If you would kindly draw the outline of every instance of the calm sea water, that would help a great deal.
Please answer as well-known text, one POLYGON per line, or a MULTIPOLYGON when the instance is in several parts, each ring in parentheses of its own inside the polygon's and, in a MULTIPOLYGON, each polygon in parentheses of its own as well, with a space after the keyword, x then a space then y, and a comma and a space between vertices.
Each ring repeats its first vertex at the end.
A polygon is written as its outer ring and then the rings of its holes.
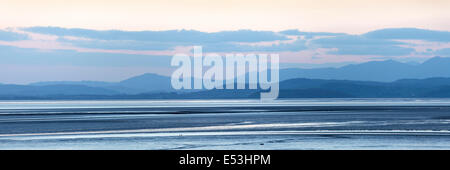
POLYGON ((151 100, 77 101, 0 101, 0 149, 450 149, 450 100, 446 99, 301 99, 297 100, 278 100, 267 104, 256 100, 175 100, 159 101, 151 100))

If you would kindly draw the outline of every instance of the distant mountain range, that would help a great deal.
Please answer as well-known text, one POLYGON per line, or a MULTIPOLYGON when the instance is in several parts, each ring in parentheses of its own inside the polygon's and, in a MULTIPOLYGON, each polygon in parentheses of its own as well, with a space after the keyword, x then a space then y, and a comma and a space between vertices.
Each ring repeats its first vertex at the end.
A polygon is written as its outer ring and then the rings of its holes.
POLYGON ((28 84, 31 86, 37 86, 60 85, 73 85, 86 86, 105 89, 113 91, 117 93, 130 94, 136 94, 150 92, 165 92, 174 91, 171 87, 171 82, 170 77, 163 76, 155 74, 148 73, 141 75, 137 76, 118 82, 112 82, 90 81, 60 81, 40 82, 28 84))
MULTIPOLYGON (((279 98, 446 98, 450 97, 450 78, 407 79, 390 82, 359 81, 343 80, 304 79, 299 78, 297 79, 292 79, 280 82, 280 93, 279 98)), ((170 92, 153 92, 134 94, 127 94, 99 87, 91 87, 83 85, 42 85, 38 86, 26 85, 0 85, 0 99, 225 99, 248 98, 258 98, 261 91, 257 89, 253 90, 246 89, 240 90, 217 90, 189 91, 178 92, 174 91, 170 92)))
POLYGON ((302 69, 292 68, 280 70, 280 80, 286 80, 296 78, 326 79, 348 80, 369 81, 391 82, 401 79, 421 79, 435 77, 450 77, 450 58, 434 57, 421 64, 417 64, 403 63, 391 60, 381 61, 374 61, 360 64, 348 65, 343 67, 337 68, 302 69))
MULTIPOLYGON (((390 60, 370 62, 336 68, 306 69, 291 68, 280 70, 280 98, 299 98, 356 97, 365 97, 369 98, 378 97, 450 97, 450 58, 435 57, 421 64, 412 64, 402 63, 390 60)), ((120 99, 132 98, 139 99, 166 99, 197 98, 201 99, 216 98, 258 98, 260 90, 187 90, 177 91, 171 88, 170 77, 148 73, 118 82, 82 81, 39 82, 26 85, 0 84, 0 99, 98 99, 102 98, 109 99, 115 98, 120 99)))

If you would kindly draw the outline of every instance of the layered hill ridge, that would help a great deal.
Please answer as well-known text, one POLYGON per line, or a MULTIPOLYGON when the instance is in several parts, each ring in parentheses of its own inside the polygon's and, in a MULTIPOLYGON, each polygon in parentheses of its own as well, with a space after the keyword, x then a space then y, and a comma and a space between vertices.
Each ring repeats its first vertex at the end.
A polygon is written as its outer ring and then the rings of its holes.
MULTIPOLYGON (((303 69, 295 68, 284 69, 280 70, 280 97, 291 98, 334 97, 444 97, 450 97, 450 58, 434 57, 420 64, 411 64, 403 63, 391 60, 379 61, 375 61, 359 64, 348 65, 343 67, 337 68, 303 69)), ((170 77, 149 73, 147 73, 118 82, 84 81, 71 81, 39 82, 26 85, 12 85, 0 84, 0 95, 3 98, 14 97, 41 97, 43 98, 63 96, 67 98, 71 96, 103 96, 103 98, 112 98, 116 97, 123 98, 200 98, 257 98, 260 90, 203 90, 199 91, 187 90, 176 90, 172 89, 170 77)))

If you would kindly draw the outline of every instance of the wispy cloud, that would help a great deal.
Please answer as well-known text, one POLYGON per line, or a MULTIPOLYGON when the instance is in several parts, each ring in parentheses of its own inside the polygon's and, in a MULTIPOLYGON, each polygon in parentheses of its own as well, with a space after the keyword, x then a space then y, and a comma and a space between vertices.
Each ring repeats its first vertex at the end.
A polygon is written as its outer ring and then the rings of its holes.
POLYGON ((362 36, 373 39, 389 39, 416 40, 421 40, 437 42, 450 42, 450 32, 446 31, 438 31, 421 29, 413 28, 393 28, 389 29, 383 29, 369 32, 362 35, 362 36))
POLYGON ((8 41, 25 40, 30 38, 25 34, 14 32, 10 30, 0 30, 0 40, 4 41, 8 41))
POLYGON ((169 57, 177 53, 190 53, 193 45, 202 45, 204 52, 216 52, 222 54, 235 52, 244 53, 279 53, 282 62, 288 62, 323 64, 341 62, 360 62, 390 58, 390 59, 421 58, 429 58, 435 55, 446 55, 445 50, 450 47, 449 32, 441 31, 424 30, 412 28, 396 29, 382 29, 359 35, 352 35, 341 33, 315 32, 305 32, 297 30, 288 30, 279 32, 243 30, 237 31, 224 31, 211 33, 189 30, 151 31, 130 31, 110 30, 104 31, 84 29, 70 29, 55 27, 32 27, 28 28, 12 29, 0 32, 3 36, 0 40, 0 45, 42 50, 48 52, 62 50, 68 50, 77 53, 89 53, 94 58, 99 56, 93 53, 119 55, 124 56, 122 61, 131 60, 127 55, 155 56, 164 56, 169 57))

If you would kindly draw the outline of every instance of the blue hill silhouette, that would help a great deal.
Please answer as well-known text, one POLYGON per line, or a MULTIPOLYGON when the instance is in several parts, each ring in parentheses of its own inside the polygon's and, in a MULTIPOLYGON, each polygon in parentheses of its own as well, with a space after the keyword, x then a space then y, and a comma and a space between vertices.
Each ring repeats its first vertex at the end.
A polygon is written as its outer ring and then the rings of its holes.
MULTIPOLYGON (((421 64, 407 64, 391 60, 370 62, 359 64, 349 65, 339 68, 301 69, 293 68, 280 70, 280 98, 339 97, 435 97, 450 97, 450 62, 450 58, 434 57, 421 64)), ((171 88, 170 77, 148 73, 117 82, 81 81, 39 82, 26 85, 10 85, 0 84, 0 98, 5 99, 25 98, 29 97, 48 98, 142 98, 167 98, 171 99, 184 98, 257 98, 260 90, 187 90, 177 91, 171 88)))
POLYGON ((359 64, 353 64, 338 68, 304 69, 292 68, 280 70, 280 80, 286 80, 296 78, 328 79, 350 80, 369 81, 389 82, 401 79, 421 79, 435 77, 450 77, 450 58, 438 57, 434 57, 421 64, 410 64, 398 62, 393 60, 375 61, 359 64))

